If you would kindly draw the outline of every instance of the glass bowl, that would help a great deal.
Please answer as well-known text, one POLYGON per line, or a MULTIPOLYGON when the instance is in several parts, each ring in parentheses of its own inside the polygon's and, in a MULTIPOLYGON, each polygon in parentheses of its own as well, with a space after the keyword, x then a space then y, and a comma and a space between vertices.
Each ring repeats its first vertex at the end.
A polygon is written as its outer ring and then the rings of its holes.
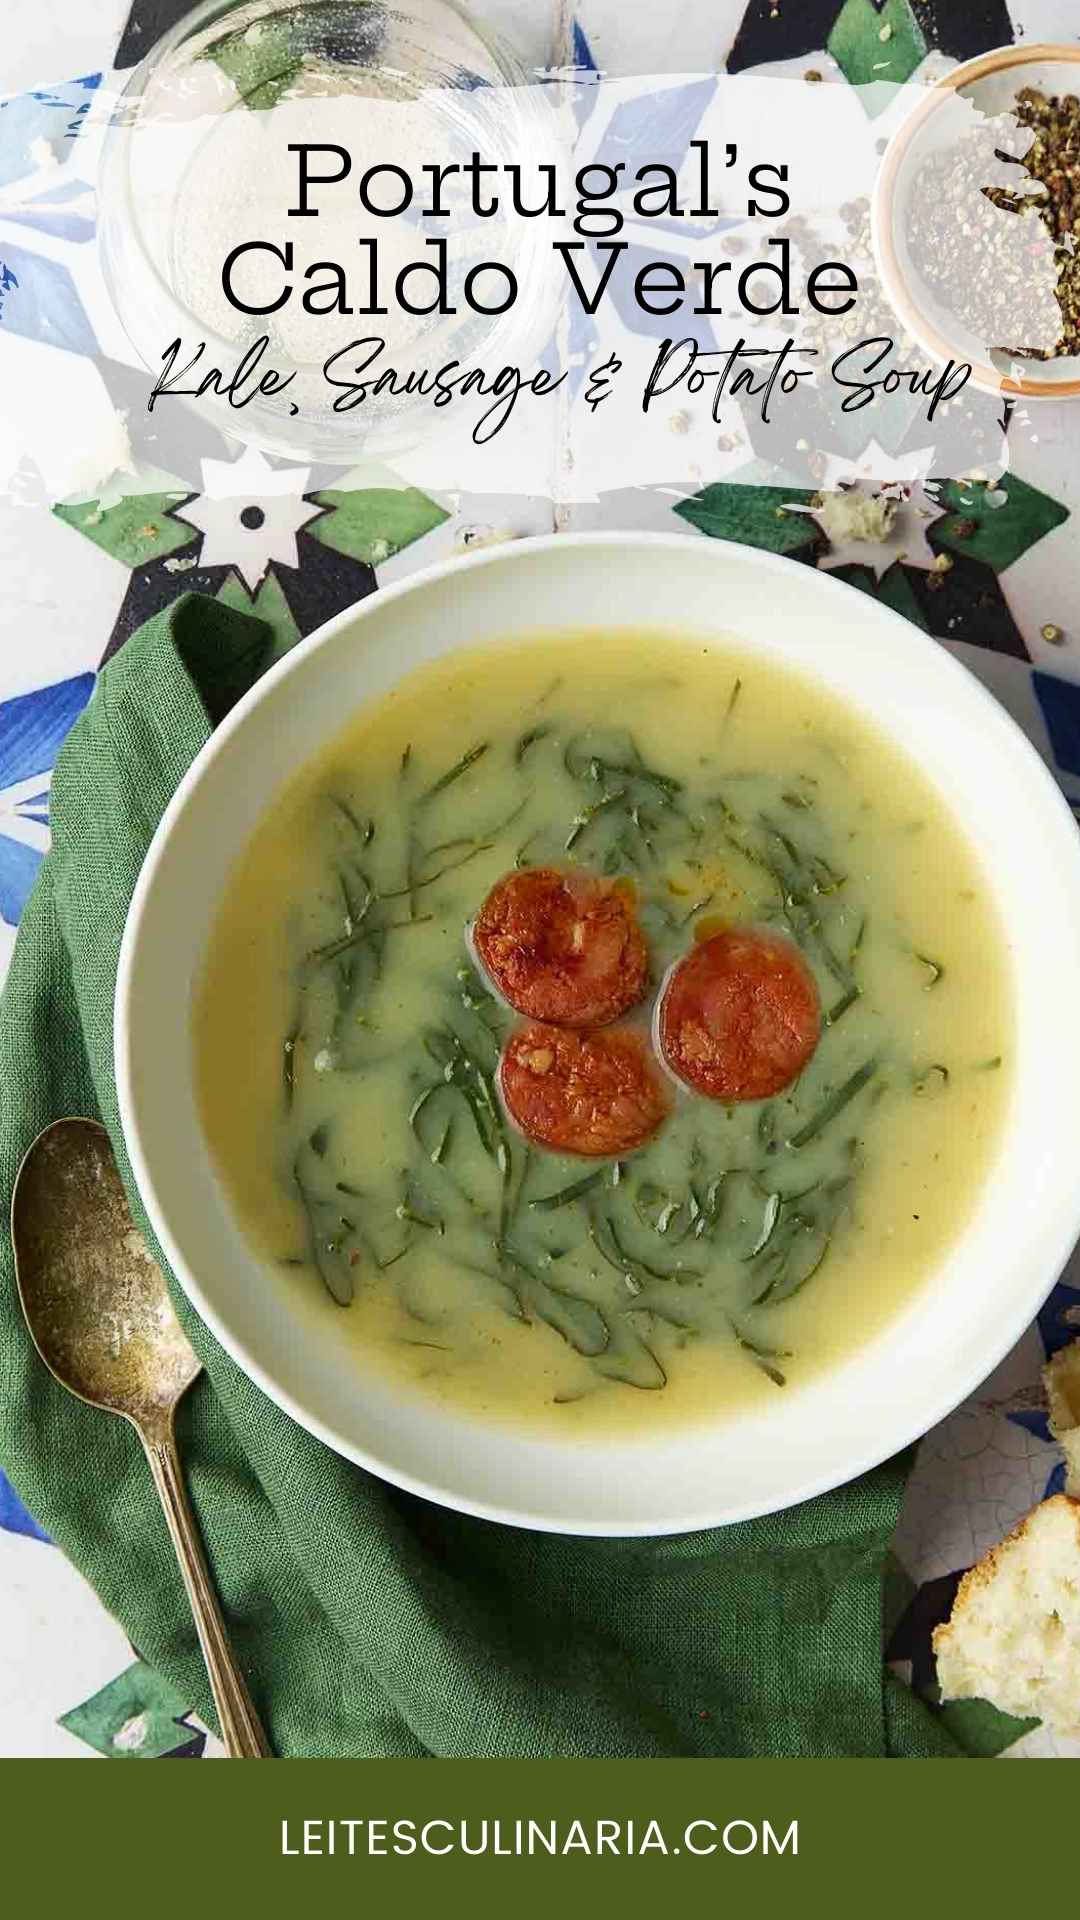
POLYGON ((554 116, 511 51, 451 0, 206 0, 152 47, 121 93, 106 139, 101 186, 100 249, 104 280, 135 353, 151 373, 185 389, 186 405, 242 441, 295 457, 349 463, 361 453, 389 453, 429 435, 438 415, 408 387, 408 374, 452 362, 490 367, 535 360, 554 324, 547 221, 476 216, 460 176, 443 177, 439 215, 429 210, 433 167, 461 165, 475 151, 494 164, 551 162, 554 116), (370 393, 357 405, 324 372, 328 359, 341 383, 394 367, 399 391, 370 393), (470 272, 478 303, 493 306, 510 283, 483 263, 513 272, 519 295, 506 313, 472 311, 463 295, 470 272), (439 302, 450 311, 408 313, 395 297, 396 274, 418 260, 428 263, 406 283, 413 306, 439 302), (223 390, 241 364, 248 370, 231 392, 223 390), (300 160, 301 147, 330 149, 300 160), (302 163, 313 184, 300 193, 302 163), (431 267, 446 264, 442 284, 431 267))

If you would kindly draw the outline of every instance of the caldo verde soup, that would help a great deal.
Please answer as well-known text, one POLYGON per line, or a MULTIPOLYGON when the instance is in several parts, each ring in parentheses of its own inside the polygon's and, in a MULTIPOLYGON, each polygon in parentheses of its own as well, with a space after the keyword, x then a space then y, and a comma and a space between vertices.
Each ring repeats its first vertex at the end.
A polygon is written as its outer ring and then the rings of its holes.
POLYGON ((361 714, 267 815, 231 878, 198 992, 196 1038, 203 1118, 223 1180, 274 1285, 291 1288, 300 1312, 330 1314, 363 1369, 375 1367, 465 1410, 568 1431, 719 1416, 756 1396, 781 1395, 865 1341, 917 1289, 969 1213, 996 1142, 1009 1073, 1011 998, 1004 941, 971 850, 915 767, 815 682, 739 652, 659 634, 592 633, 525 640, 431 663, 361 714))

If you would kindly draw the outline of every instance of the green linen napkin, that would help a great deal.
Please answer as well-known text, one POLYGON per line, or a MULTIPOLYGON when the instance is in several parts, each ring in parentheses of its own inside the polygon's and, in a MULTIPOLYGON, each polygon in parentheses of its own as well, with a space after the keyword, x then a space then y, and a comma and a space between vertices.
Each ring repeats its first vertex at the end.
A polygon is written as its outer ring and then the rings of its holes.
MULTIPOLYGON (((882 1572, 907 1465, 896 1460, 837 1492, 759 1522, 657 1541, 584 1540, 532 1534, 458 1516, 391 1489, 320 1445, 267 1399, 225 1355, 173 1286, 174 1301, 206 1371, 182 1404, 178 1432, 192 1498, 237 1652, 280 1756, 959 1756, 962 1750, 938 1717, 882 1669, 882 1572)), ((112 1071, 112 1003, 120 938, 133 885, 159 815, 211 728, 260 670, 269 634, 259 621, 190 595, 140 630, 102 672, 92 699, 64 746, 52 785, 52 844, 24 918, 0 1008, 0 1203, 6 1217, 17 1164, 39 1128, 64 1113, 98 1113, 110 1130, 141 1225, 146 1227, 123 1151, 112 1071)), ((0 1460, 27 1504, 121 1622, 136 1648, 210 1721, 210 1695, 170 1544, 137 1438, 125 1422, 86 1408, 56 1385, 37 1358, 20 1317, 6 1233, 0 1253, 0 1460)))

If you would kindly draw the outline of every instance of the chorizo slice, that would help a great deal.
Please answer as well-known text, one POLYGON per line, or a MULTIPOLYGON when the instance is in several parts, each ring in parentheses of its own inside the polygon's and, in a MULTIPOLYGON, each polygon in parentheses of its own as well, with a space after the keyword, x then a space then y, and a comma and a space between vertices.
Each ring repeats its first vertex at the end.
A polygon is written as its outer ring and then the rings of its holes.
POLYGON ((672 967, 660 995, 656 1023, 657 1044, 664 1061, 675 1076, 694 1091, 727 1104, 773 1097, 793 1082, 812 1055, 820 1038, 821 1012, 816 983, 799 949, 788 939, 765 929, 732 927, 702 941, 672 967))
POLYGON ((535 1023, 517 1030, 506 1043, 498 1071, 502 1098, 513 1122, 529 1140, 558 1152, 597 1157, 617 1157, 643 1145, 658 1129, 669 1107, 669 1098, 643 1033, 635 1028, 615 1026, 585 1033, 535 1023))
POLYGON ((477 958, 509 1005, 530 1019, 573 1028, 598 1027, 615 1020, 643 997, 648 979, 648 954, 627 886, 583 873, 541 867, 512 872, 496 883, 483 904, 472 931, 477 958))

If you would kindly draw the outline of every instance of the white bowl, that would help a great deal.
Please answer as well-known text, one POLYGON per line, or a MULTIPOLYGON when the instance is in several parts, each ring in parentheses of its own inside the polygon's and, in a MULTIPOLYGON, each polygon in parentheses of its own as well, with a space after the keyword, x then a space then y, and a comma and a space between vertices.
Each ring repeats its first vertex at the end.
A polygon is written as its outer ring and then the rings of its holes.
POLYGON ((136 889, 122 946, 115 1006, 115 1064, 121 1116, 134 1175, 160 1243, 187 1297, 231 1356, 272 1399, 329 1446, 388 1480, 450 1507, 523 1526, 578 1534, 661 1534, 726 1523, 782 1508, 850 1479, 923 1433, 980 1383, 1030 1323, 1080 1235, 1080 1179, 1073 1111, 1080 1078, 1080 840, 1063 799, 1029 741, 966 670, 903 618, 829 576, 769 554, 692 537, 625 534, 535 539, 436 567, 336 618, 278 663, 236 707, 191 767, 156 832, 136 889), (737 634, 745 647, 813 672, 903 746, 939 790, 979 851, 1010 942, 1016 975, 1015 1080, 999 1158, 969 1226, 925 1286, 881 1335, 827 1375, 717 1425, 631 1442, 525 1438, 416 1401, 383 1382, 360 1381, 334 1315, 300 1321, 283 1275, 244 1239, 209 1157, 197 1110, 188 1005, 229 870, 281 786, 339 730, 345 716, 428 658, 512 635, 524 618, 534 630, 656 625, 695 639, 737 634))
POLYGON ((911 260, 906 237, 910 202, 917 174, 928 159, 963 136, 971 122, 963 103, 970 102, 980 113, 996 117, 1008 111, 1021 87, 1034 86, 1048 96, 1080 93, 1080 45, 1020 43, 989 51, 947 73, 919 99, 890 140, 877 176, 871 207, 872 238, 879 277, 899 321, 932 358, 971 364, 971 384, 983 391, 1033 399, 1062 399, 1080 394, 1080 356, 1064 356, 1043 362, 995 353, 955 315, 942 308, 911 260))

